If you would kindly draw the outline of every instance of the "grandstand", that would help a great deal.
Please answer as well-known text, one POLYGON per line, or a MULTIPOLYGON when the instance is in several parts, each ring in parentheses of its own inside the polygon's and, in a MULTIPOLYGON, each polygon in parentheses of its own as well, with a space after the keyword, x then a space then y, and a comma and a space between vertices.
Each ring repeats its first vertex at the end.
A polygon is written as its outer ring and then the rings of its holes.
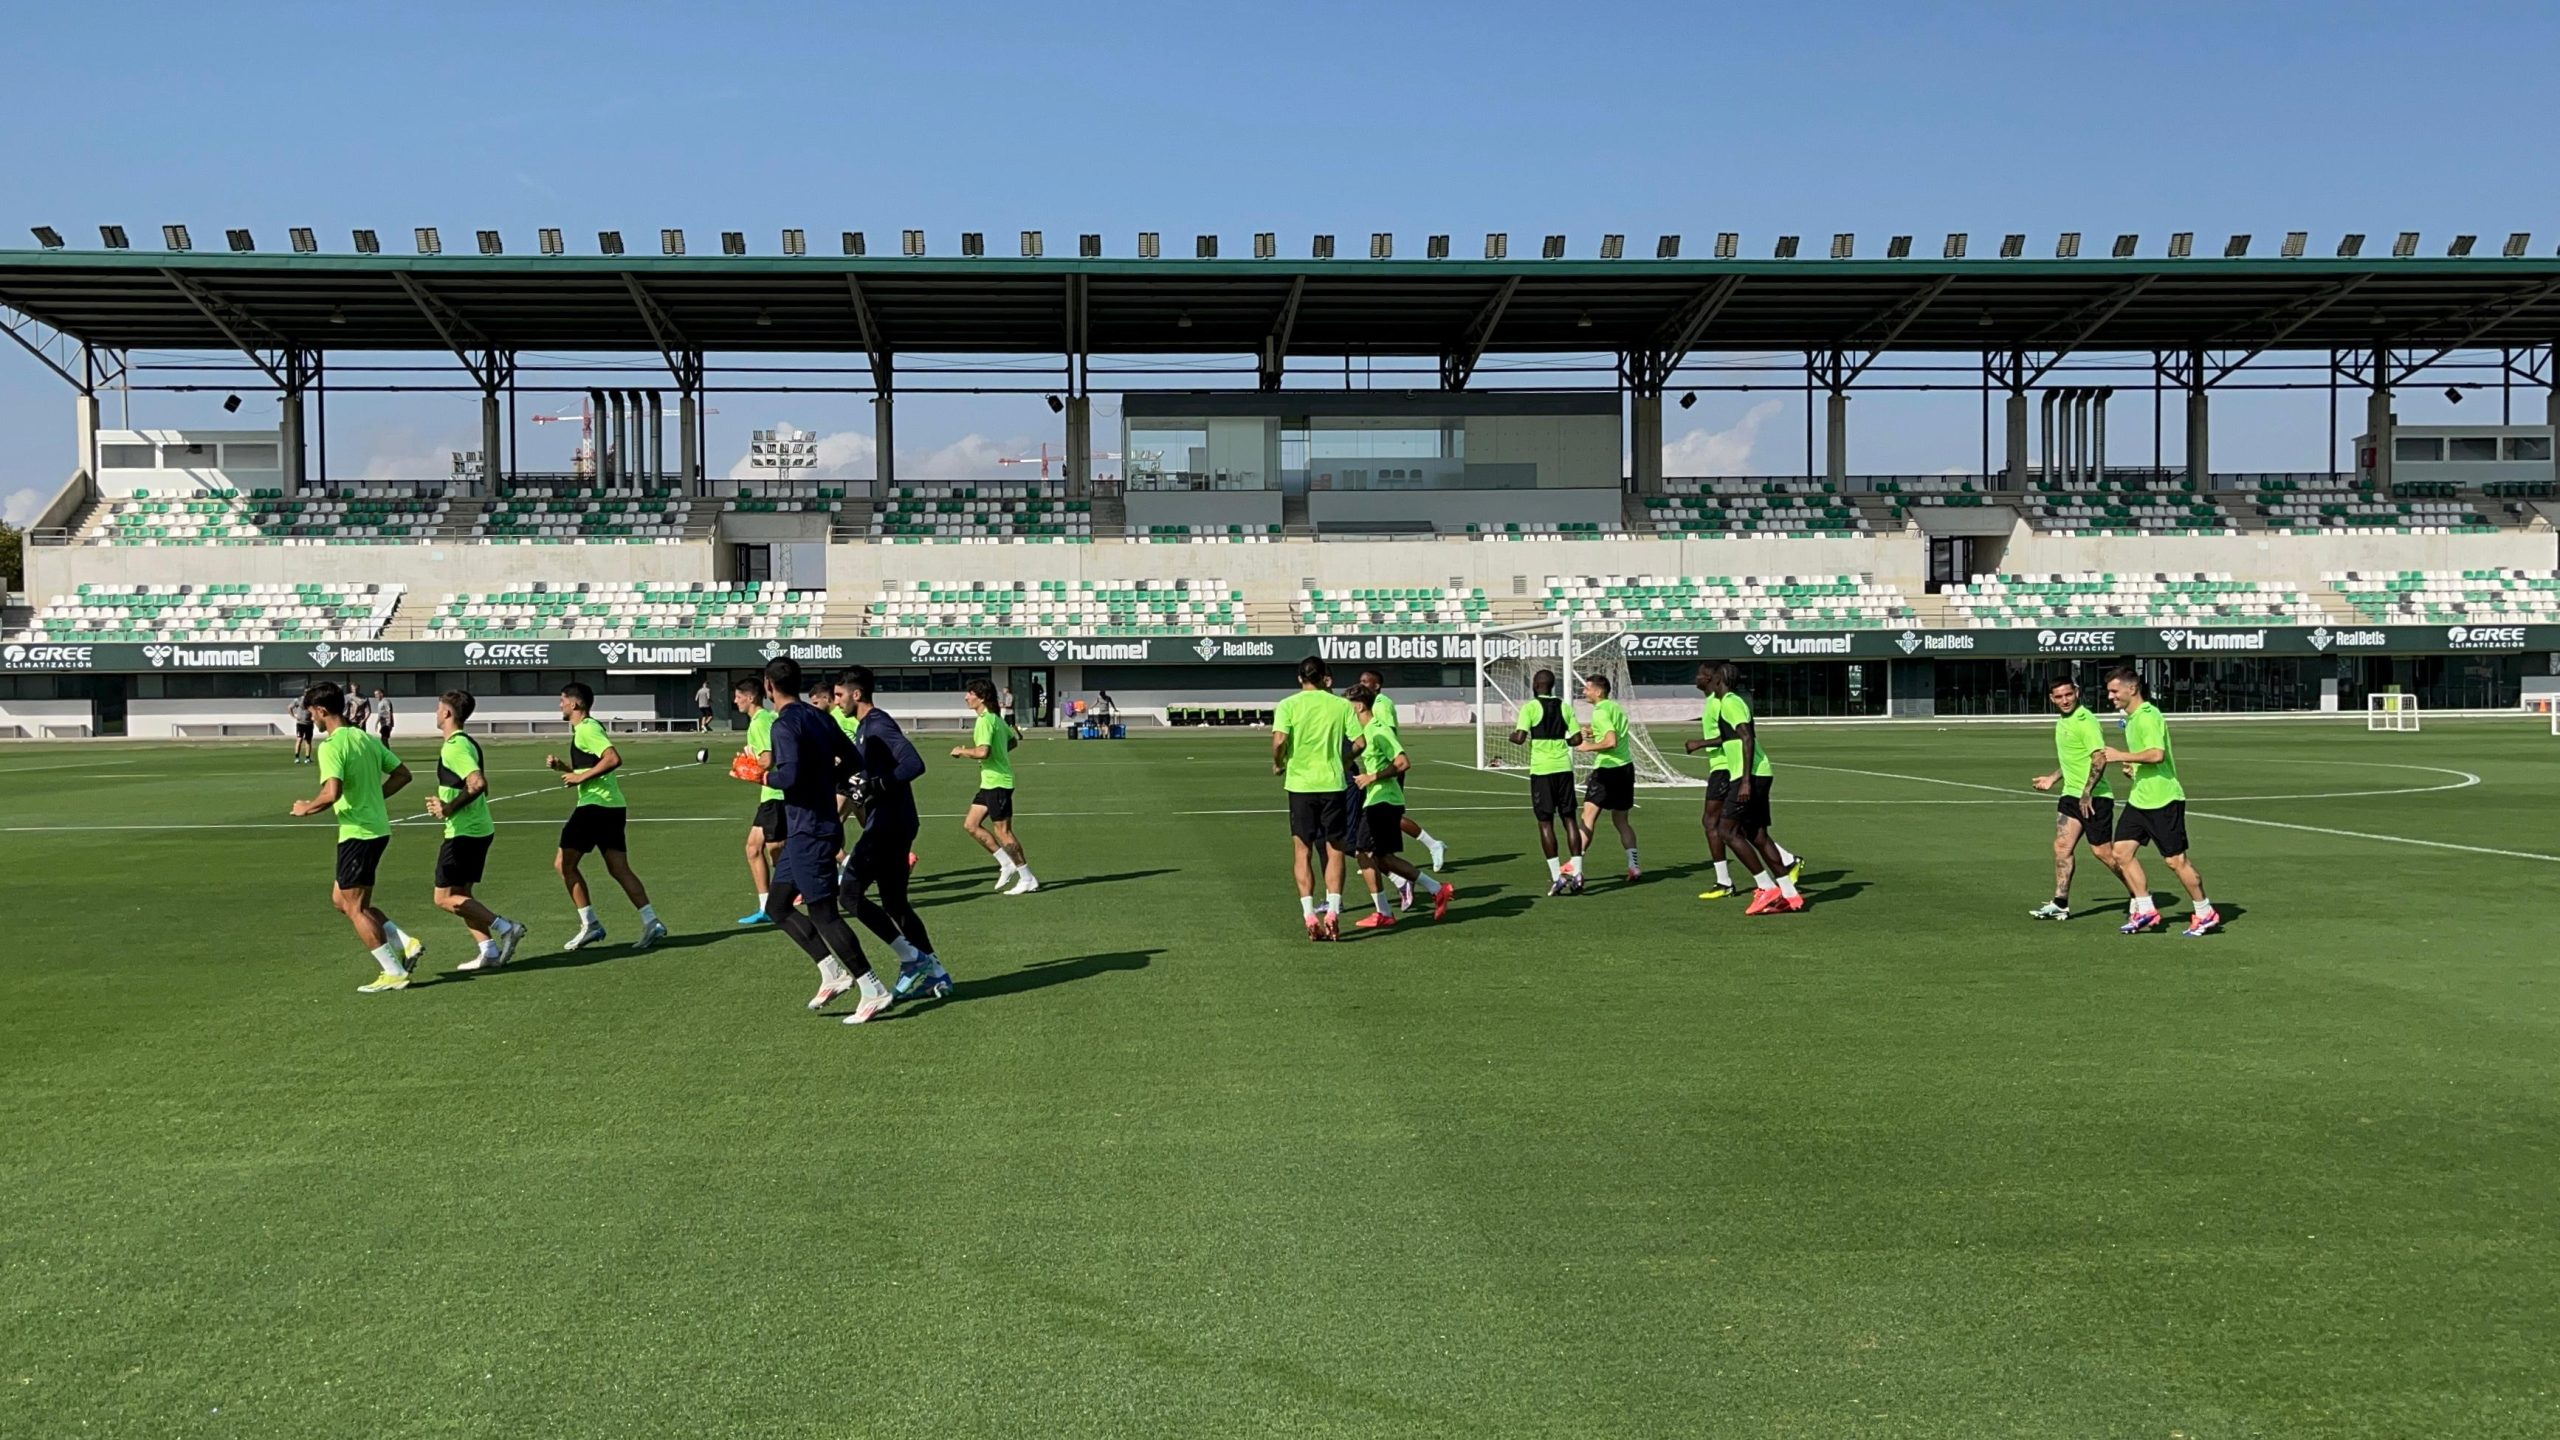
POLYGON ((2134 624, 2225 625, 2318 624, 2329 618, 2308 594, 2282 581, 2237 580, 2232 575, 2203 573, 2132 575, 2088 572, 2073 574, 2024 574, 1984 576, 1944 590, 1950 615, 1973 627, 2060 624, 2134 624))
POLYGON ((794 638, 815 633, 826 606, 823 593, 793 590, 781 584, 603 582, 536 583, 524 590, 444 595, 428 625, 427 638, 465 640, 501 635, 554 635, 569 639, 656 638, 794 638))
POLYGON ((869 633, 890 638, 1031 634, 1038 635, 1127 636, 1239 633, 1243 627, 1239 604, 1223 580, 1106 582, 908 582, 882 591, 871 604, 869 633))
POLYGON ((956 542, 987 543, 1087 543, 1093 538, 1090 500, 1064 498, 1035 483, 991 481, 979 483, 901 486, 873 507, 869 531, 874 538, 893 543, 956 542))
POLYGON ((1666 495, 1645 498, 1644 507, 1655 531, 1679 534, 1843 535, 1863 531, 1868 524, 1832 480, 1674 478, 1665 481, 1666 495))
POLYGON ((363 640, 380 636, 401 599, 401 586, 335 584, 141 585, 83 584, 71 595, 56 595, 33 615, 24 633, 43 640, 168 641, 363 640))
POLYGON ((1861 575, 1748 577, 1638 576, 1547 576, 1542 608, 1545 612, 1633 630, 1713 630, 1771 628, 1867 629, 1910 623, 1915 613, 1895 587, 1861 575))
POLYGON ((2358 572, 2335 573, 2323 577, 2361 619, 2372 623, 2535 624, 2560 623, 2560 570, 2489 569, 2462 571, 2407 571, 2373 574, 2358 572))

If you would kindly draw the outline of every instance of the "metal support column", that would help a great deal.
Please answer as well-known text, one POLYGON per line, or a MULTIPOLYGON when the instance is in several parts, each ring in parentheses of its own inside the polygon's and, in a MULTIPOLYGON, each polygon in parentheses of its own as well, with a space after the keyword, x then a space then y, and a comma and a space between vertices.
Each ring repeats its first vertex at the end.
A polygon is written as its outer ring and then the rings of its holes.
POLYGON ((876 390, 872 404, 874 409, 875 472, 872 497, 877 501, 888 497, 896 483, 894 420, 894 375, 892 354, 882 350, 875 358, 874 365, 876 390))
POLYGON ((1073 497, 1081 498, 1090 495, 1092 478, 1090 459, 1093 449, 1091 430, 1091 404, 1089 395, 1075 394, 1065 400, 1065 445, 1067 450, 1065 476, 1068 492, 1073 497))
POLYGON ((2197 494, 2203 494, 2210 489, 2210 404, 2203 351, 2189 353, 2185 378, 2187 391, 2186 404, 2185 473, 2197 494))
POLYGON ((679 409, 679 463, 681 470, 681 492, 688 496, 698 496, 700 492, 700 473, 696 462, 700 449, 700 420, 698 396, 692 388, 680 390, 679 409))
POLYGON ((1848 420, 1849 396, 1842 390, 1834 389, 1827 395, 1826 420, 1825 478, 1837 486, 1844 486, 1847 474, 1848 420))
POLYGON ((667 472, 663 415, 663 392, 652 390, 644 393, 648 462, 647 471, 648 489, 655 491, 666 487, 667 472))
POLYGON ((2376 350, 2372 357, 2371 385, 2367 401, 2366 430, 2372 450, 2372 477, 2378 498, 2388 498, 2392 492, 2395 418, 2392 412, 2392 362, 2388 348, 2376 350))

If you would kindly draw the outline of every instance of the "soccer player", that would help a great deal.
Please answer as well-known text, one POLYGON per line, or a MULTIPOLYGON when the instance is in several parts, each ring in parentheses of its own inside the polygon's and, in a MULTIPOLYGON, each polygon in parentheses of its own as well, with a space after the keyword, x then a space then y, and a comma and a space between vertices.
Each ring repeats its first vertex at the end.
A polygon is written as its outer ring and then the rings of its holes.
MULTIPOLYGON (((1728 898, 1735 892, 1724 840, 1724 812, 1730 790, 1730 776, 1715 766, 1713 753, 1701 817, 1716 878, 1714 886, 1697 897, 1704 902, 1728 898)), ((1714 752, 1721 750, 1720 723, 1720 694, 1716 685, 1716 663, 1701 662, 1693 682, 1704 698, 1700 737, 1686 741, 1683 752, 1692 756, 1703 750, 1714 752)))
MULTIPOLYGON (((713 716, 711 684, 707 676, 698 687, 695 696, 697 715, 697 731, 708 732, 712 727, 713 716)), ((743 681, 739 683, 742 689, 754 687, 754 681, 743 681)), ((740 705, 741 710, 756 708, 748 705, 740 705)))
POLYGON ((331 810, 339 825, 332 904, 348 918, 360 943, 370 951, 382 973, 359 989, 360 993, 380 993, 406 988, 410 978, 408 963, 423 954, 425 945, 400 929, 372 902, 378 867, 391 835, 386 800, 407 786, 412 776, 400 759, 347 715, 349 701, 341 687, 323 681, 307 690, 302 700, 324 733, 315 758, 323 780, 316 796, 295 802, 289 812, 299 818, 331 810))
POLYGON ((1577 739, 1572 708, 1558 693, 1558 680, 1554 671, 1541 669, 1531 676, 1532 697, 1519 708, 1510 742, 1527 746, 1532 805, 1551 879, 1549 896, 1581 892, 1582 886, 1580 862, 1585 846, 1574 806, 1572 750, 1577 739), (1560 821, 1564 832, 1561 853, 1556 827, 1560 821))
POLYGON ((1350 705, 1331 691, 1331 677, 1323 658, 1310 655, 1296 667, 1300 690, 1279 702, 1274 715, 1271 756, 1273 773, 1282 776, 1289 802, 1295 878, 1308 938, 1317 941, 1337 941, 1346 856, 1340 841, 1345 828, 1343 751, 1354 720, 1350 705), (1319 855, 1324 886, 1324 907, 1318 910, 1315 886, 1319 855))
POLYGON ((456 968, 468 972, 498 969, 513 958, 529 927, 496 914, 473 895, 483 875, 494 832, 487 799, 487 780, 482 748, 464 731, 477 699, 467 690, 446 691, 438 701, 437 726, 443 737, 436 766, 437 793, 426 802, 427 814, 444 822, 443 841, 433 870, 434 900, 439 908, 461 920, 477 942, 477 953, 456 968))
POLYGON ((2116 869, 2132 893, 2131 916, 2120 932, 2134 935, 2163 926, 2136 851, 2144 843, 2154 844, 2192 901, 2192 916, 2184 936, 2198 939, 2220 926, 2219 917, 2188 854, 2184 796, 2164 715, 2150 700, 2138 670, 2121 666, 2106 677, 2110 700, 2124 715, 2124 746, 2102 748, 2099 762, 2128 764, 2134 781, 2113 830, 2116 869))
POLYGON ((1397 923, 1387 899, 1388 886, 1380 881, 1382 871, 1395 880, 1397 890, 1416 889, 1433 901, 1433 919, 1444 919, 1456 890, 1423 873, 1402 858, 1404 794, 1402 781, 1410 766, 1393 724, 1379 718, 1374 705, 1378 694, 1363 681, 1345 697, 1362 732, 1361 772, 1353 778, 1363 794, 1362 836, 1357 846, 1363 877, 1371 895, 1374 913, 1354 923, 1357 929, 1387 929, 1397 923))
POLYGON ((2071 917, 2069 898, 2076 866, 2077 849, 2084 839, 2103 867, 2122 878, 2112 848, 2115 802, 2107 784, 2107 765, 2101 754, 2105 747, 2101 723, 2081 702, 2081 690, 2067 675, 2052 684, 2048 696, 2057 714, 2055 737, 2058 769, 2030 781, 2039 792, 2059 792, 2054 843, 2055 885, 2052 900, 2030 912, 2031 919, 2066 920, 2071 917))
POLYGON ((383 690, 377 688, 373 693, 371 704, 371 713, 374 726, 381 740, 387 745, 392 741, 394 726, 394 706, 383 690))
POLYGON ((293 752, 293 764, 310 763, 316 759, 312 713, 301 695, 297 695, 288 708, 288 715, 294 727, 295 740, 293 752))
MULTIPOLYGON (((1374 668, 1361 671, 1357 683, 1373 692, 1373 715, 1388 728, 1396 732, 1400 743, 1400 722, 1395 701, 1385 692, 1385 681, 1381 672, 1374 668)), ((1445 843, 1434 837, 1408 814, 1402 822, 1402 832, 1406 837, 1419 840, 1431 854, 1430 869, 1436 872, 1446 867, 1447 852, 1445 843)))
POLYGON ((853 666, 840 673, 834 693, 854 725, 849 734, 856 755, 850 798, 861 819, 861 833, 848 850, 844 888, 851 896, 856 918, 891 947, 902 962, 894 993, 901 999, 921 991, 938 997, 950 994, 955 982, 937 956, 926 927, 908 899, 908 884, 920 819, 911 786, 926 770, 925 762, 891 716, 874 702, 876 677, 868 667, 853 666))
POLYGON ((860 998, 845 1023, 866 1023, 891 1005, 894 997, 872 970, 855 935, 839 913, 836 856, 844 840, 838 800, 839 780, 858 763, 853 742, 826 711, 801 699, 803 678, 797 662, 785 656, 770 661, 763 672, 764 697, 774 718, 768 732, 773 762, 767 780, 783 792, 783 839, 769 878, 768 909, 778 925, 819 967, 819 988, 806 1008, 818 1012, 847 991, 859 988, 860 998))
POLYGON ((1033 894, 1039 887, 1012 824, 1016 782, 1009 754, 1020 735, 1000 711, 991 682, 972 679, 964 688, 964 700, 974 716, 971 742, 951 749, 951 757, 979 762, 979 787, 964 818, 964 830, 998 862, 997 892, 1012 895, 1033 894))
POLYGON ((1752 867, 1755 892, 1745 915, 1798 912, 1808 904, 1795 885, 1800 863, 1769 835, 1773 765, 1759 741, 1752 709, 1738 689, 1739 671, 1731 662, 1716 662, 1713 668, 1717 725, 1722 744, 1711 764, 1728 776, 1728 793, 1723 815, 1726 845, 1752 867))
POLYGON ((1606 677, 1594 675, 1585 678, 1584 691, 1592 713, 1576 748, 1595 757, 1587 782, 1580 824, 1585 837, 1595 837, 1600 813, 1608 812, 1624 848, 1629 882, 1641 878, 1637 837, 1629 817, 1634 804, 1633 743, 1625 710, 1612 696, 1612 684, 1606 677))
POLYGON ((601 852, 607 870, 639 912, 643 930, 631 949, 644 952, 670 933, 651 905, 646 887, 629 864, 626 845, 627 803, 615 774, 623 761, 604 726, 592 717, 593 691, 584 682, 571 682, 560 691, 559 714, 572 725, 569 759, 546 755, 546 764, 577 792, 577 802, 560 832, 555 866, 578 913, 579 930, 563 947, 572 951, 603 941, 608 935, 593 907, 579 864, 586 853, 601 852))
MULTIPOLYGON (((740 926, 773 923, 768 907, 771 873, 786 831, 782 792, 771 784, 769 780, 759 788, 758 803, 745 843, 746 862, 758 897, 755 910, 738 918, 740 926)), ((772 751, 771 738, 776 712, 765 700, 766 681, 742 677, 733 686, 733 700, 740 711, 750 716, 744 750, 770 768, 772 751)))

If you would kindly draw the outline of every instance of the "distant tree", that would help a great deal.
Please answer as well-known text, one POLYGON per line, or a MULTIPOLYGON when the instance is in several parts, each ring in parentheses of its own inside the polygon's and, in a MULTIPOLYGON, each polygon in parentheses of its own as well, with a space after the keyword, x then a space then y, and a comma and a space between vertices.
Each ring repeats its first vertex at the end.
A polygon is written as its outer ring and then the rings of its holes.
POLYGON ((23 533, 22 529, 0 522, 0 588, 11 590, 22 588, 24 579, 23 533))

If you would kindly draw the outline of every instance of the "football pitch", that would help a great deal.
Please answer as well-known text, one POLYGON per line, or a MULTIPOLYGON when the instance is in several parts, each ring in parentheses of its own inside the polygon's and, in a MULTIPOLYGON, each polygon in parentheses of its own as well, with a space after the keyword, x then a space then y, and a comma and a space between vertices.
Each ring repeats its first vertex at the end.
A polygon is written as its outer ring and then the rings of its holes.
MULTIPOLYGON (((559 954, 573 920, 549 861, 567 794, 545 784, 539 742, 490 744, 499 834, 482 898, 536 928, 519 963, 491 976, 446 975, 470 943, 426 898, 436 830, 400 826, 377 893, 430 950, 410 991, 359 997, 371 964, 327 902, 333 830, 284 815, 319 779, 271 745, 0 747, 0 1433, 11 1436, 2464 1435, 2560 1434, 2559 740, 2521 718, 2367 735, 2358 723, 2174 723, 2197 862, 2229 925, 2211 938, 2120 937, 2121 888, 2085 861, 2069 924, 2026 918, 2050 890, 2053 803, 2023 783, 2054 764, 2049 726, 1816 728, 1769 720, 1780 838, 1806 857, 1804 914, 1745 919, 1740 899, 1708 903, 1695 790, 1646 791, 1637 815, 1647 876, 1628 886, 1605 824, 1585 896, 1550 899, 1521 780, 1464 769, 1466 736, 1417 732, 1412 812, 1452 846, 1453 913, 1320 947, 1299 928, 1280 793, 1259 734, 1190 731, 1107 745, 1035 739, 1020 751, 1020 832, 1046 889, 1009 899, 957 825, 975 774, 928 734, 919 902, 961 990, 856 1029, 805 1013, 812 967, 780 934, 733 923, 753 902, 740 854, 751 794, 683 735, 626 740, 633 859, 675 938, 634 956, 635 916, 591 859, 607 946, 559 954)), ((395 742, 422 780, 392 811, 414 815, 433 778, 431 736, 395 742)), ((2188 906, 2149 858, 2174 933, 2188 906)))

